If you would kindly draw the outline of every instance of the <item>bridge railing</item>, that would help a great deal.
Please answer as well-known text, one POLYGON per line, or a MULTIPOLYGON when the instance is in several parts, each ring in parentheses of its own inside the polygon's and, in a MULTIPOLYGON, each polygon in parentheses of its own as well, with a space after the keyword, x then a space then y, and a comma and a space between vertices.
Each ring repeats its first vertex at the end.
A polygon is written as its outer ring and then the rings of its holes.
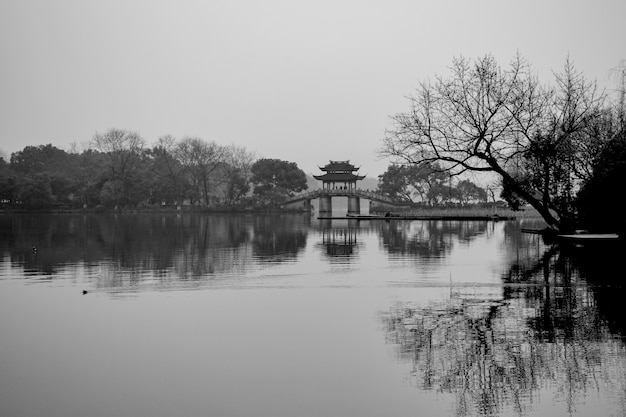
POLYGON ((318 189, 316 190, 315 190, 298 194, 290 198, 286 203, 291 202, 299 200, 301 200, 309 198, 316 198, 320 196, 321 195, 320 191, 322 190, 318 189))
POLYGON ((369 190, 360 189, 319 189, 299 194, 289 199, 286 203, 294 202, 300 200, 317 198, 324 195, 333 196, 333 195, 340 196, 357 196, 385 202, 392 204, 398 204, 396 202, 385 195, 381 193, 369 190))

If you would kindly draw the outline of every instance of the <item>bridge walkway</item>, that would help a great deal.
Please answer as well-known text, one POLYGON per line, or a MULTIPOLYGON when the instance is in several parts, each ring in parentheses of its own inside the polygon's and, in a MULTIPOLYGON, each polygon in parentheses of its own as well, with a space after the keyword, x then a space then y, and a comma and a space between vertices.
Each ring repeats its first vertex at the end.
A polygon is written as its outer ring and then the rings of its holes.
POLYGON ((326 196, 334 197, 338 196, 353 197, 358 197, 384 203, 395 205, 399 205, 399 203, 380 193, 367 190, 357 189, 319 189, 297 195, 282 204, 289 204, 301 201, 310 200, 321 197, 326 196))

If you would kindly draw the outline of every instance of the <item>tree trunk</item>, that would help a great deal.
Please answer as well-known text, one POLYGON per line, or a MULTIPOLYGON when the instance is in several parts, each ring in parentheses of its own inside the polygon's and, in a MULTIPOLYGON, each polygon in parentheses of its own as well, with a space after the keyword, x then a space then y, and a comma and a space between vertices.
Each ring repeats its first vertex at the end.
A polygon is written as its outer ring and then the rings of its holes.
POLYGON ((495 172, 497 173, 511 185, 516 194, 517 194, 524 200, 530 204, 542 217, 546 222, 550 228, 556 229, 560 229, 560 221, 551 212, 548 206, 520 186, 518 182, 513 179, 508 173, 498 166, 497 165, 493 167, 495 172))

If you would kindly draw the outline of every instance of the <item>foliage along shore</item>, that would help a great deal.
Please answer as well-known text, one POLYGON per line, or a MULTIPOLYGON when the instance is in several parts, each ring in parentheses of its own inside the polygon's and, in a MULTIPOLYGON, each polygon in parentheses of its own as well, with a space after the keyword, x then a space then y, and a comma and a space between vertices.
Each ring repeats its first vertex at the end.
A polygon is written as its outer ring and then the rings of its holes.
MULTIPOLYGON (((0 214, 40 214, 44 213, 51 214, 64 214, 83 213, 87 214, 110 213, 216 213, 251 214, 278 213, 310 214, 315 215, 315 213, 300 209, 275 207, 257 207, 215 206, 211 207, 199 206, 146 205, 141 207, 104 207, 100 206, 88 208, 52 207, 33 209, 10 207, 0 207, 0 214)), ((443 217, 489 217, 541 219, 540 214, 531 207, 520 210, 516 210, 497 204, 481 204, 461 207, 451 206, 417 207, 406 208, 382 206, 372 208, 370 212, 373 215, 383 215, 388 214, 400 217, 414 217, 418 216, 438 218, 443 217)))
POLYGON ((532 207, 516 210, 496 204, 490 205, 471 205, 463 207, 446 206, 436 207, 427 207, 399 209, 375 209, 371 210, 371 214, 380 214, 384 215, 388 212, 392 215, 403 217, 414 217, 418 216, 438 218, 441 217, 482 217, 486 218, 495 216, 505 218, 542 219, 541 215, 532 207))
POLYGON ((56 207, 50 207, 34 209, 9 207, 4 208, 0 208, 0 214, 70 214, 79 213, 89 214, 112 213, 181 213, 238 213, 242 214, 251 213, 306 213, 306 211, 288 208, 232 207, 213 206, 209 207, 203 206, 184 206, 180 207, 174 206, 153 206, 131 207, 122 207, 118 208, 112 207, 103 207, 86 208, 56 207))

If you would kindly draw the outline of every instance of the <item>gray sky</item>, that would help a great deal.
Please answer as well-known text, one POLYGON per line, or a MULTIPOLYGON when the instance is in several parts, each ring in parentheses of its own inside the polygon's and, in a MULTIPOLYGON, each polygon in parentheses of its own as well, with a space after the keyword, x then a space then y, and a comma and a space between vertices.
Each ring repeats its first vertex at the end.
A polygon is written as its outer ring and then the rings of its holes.
POLYGON ((491 53, 504 65, 519 51, 547 82, 553 71, 560 71, 568 54, 578 69, 604 86, 614 87, 609 71, 626 57, 626 1, 620 0, 569 1, 536 0, 518 1, 455 0, 441 1, 341 1, 266 1, 254 0, 204 1, 0 0, 0 149, 7 156, 29 145, 51 144, 67 150, 72 143, 84 143, 96 133, 113 127, 138 131, 150 145, 163 135, 195 136, 224 145, 237 144, 262 156, 296 162, 306 173, 318 173, 317 167, 330 160, 349 159, 361 168, 360 173, 375 176, 385 171, 389 161, 377 159, 377 151, 391 115, 409 109, 406 97, 422 80, 445 72, 454 56, 476 57, 491 53))

